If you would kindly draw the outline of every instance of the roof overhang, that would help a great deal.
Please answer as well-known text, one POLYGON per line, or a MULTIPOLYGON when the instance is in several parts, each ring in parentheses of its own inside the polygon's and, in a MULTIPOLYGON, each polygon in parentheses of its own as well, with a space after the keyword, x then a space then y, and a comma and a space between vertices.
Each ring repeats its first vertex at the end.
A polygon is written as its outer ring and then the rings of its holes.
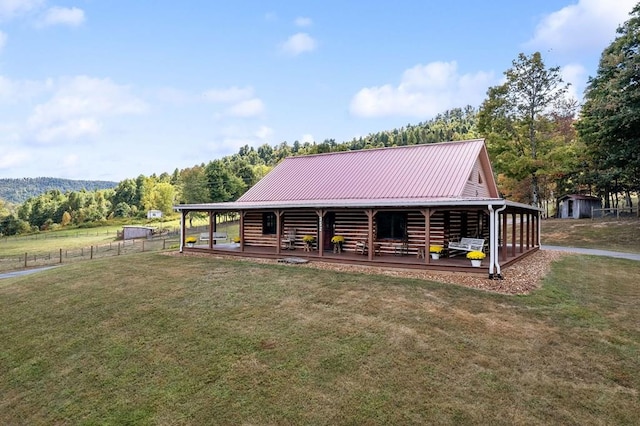
POLYGON ((490 205, 494 208, 504 206, 525 210, 542 211, 541 209, 525 204, 508 201, 504 199, 494 198, 430 198, 428 199, 376 199, 322 200, 299 200, 277 201, 245 202, 212 203, 194 204, 183 204, 174 206, 174 210, 181 212, 201 211, 224 212, 255 210, 290 209, 358 209, 381 208, 421 208, 454 207, 486 207, 490 205))

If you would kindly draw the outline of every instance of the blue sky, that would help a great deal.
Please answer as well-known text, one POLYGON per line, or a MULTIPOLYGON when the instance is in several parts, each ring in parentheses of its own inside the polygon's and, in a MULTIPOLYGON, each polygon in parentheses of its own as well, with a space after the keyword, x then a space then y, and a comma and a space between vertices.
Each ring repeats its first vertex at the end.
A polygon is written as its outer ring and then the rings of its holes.
POLYGON ((497 85, 518 54, 540 51, 547 66, 560 66, 574 96, 580 101, 588 77, 595 75, 601 52, 616 36, 615 29, 626 20, 637 0, 557 0, 519 1, 508 0, 394 1, 230 1, 12 0, 0 0, 0 178, 40 177, 116 180, 171 171, 207 162, 238 151, 238 147, 332 139, 341 142, 370 133, 425 121, 450 108, 481 105, 488 87, 497 85))

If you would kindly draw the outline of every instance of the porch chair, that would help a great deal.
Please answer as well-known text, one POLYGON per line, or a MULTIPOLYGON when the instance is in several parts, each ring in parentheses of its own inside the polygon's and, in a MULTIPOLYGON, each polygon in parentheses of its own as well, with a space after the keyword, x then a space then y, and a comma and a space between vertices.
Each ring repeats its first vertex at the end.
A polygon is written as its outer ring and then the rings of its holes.
POLYGON ((283 239, 282 241, 285 246, 284 248, 288 250, 295 250, 296 228, 291 228, 287 230, 286 235, 283 239))
MULTIPOLYGON (((366 240, 360 240, 356 242, 356 247, 355 252, 363 255, 367 254, 368 250, 368 244, 366 240)), ((374 250, 374 254, 380 256, 381 254, 381 243, 374 242, 373 244, 374 250)))
POLYGON ((394 255, 398 255, 402 256, 406 254, 407 256, 409 251, 408 236, 405 236, 401 242, 399 243, 395 243, 394 246, 394 255))

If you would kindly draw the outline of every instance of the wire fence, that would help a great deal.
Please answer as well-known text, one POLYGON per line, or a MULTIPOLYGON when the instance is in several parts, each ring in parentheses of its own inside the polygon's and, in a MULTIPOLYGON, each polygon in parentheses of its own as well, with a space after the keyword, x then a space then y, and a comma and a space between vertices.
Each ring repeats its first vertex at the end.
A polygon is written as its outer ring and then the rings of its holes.
POLYGON ((70 249, 61 248, 55 251, 27 252, 21 255, 5 256, 0 256, 0 271, 8 271, 61 264, 137 253, 162 250, 179 247, 179 236, 172 233, 166 236, 158 238, 137 239, 121 241, 116 241, 104 244, 70 249))
POLYGON ((600 209, 592 208, 592 212, 591 216, 592 220, 595 219, 617 219, 615 220, 630 218, 636 218, 640 217, 640 212, 638 207, 626 207, 624 208, 602 208, 600 209))

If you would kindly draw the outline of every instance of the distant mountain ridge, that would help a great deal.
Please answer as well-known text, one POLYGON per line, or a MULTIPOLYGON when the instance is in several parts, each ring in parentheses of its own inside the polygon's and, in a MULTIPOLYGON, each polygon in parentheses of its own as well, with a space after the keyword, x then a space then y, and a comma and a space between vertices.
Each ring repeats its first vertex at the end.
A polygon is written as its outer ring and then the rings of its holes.
POLYGON ((118 185, 118 182, 106 181, 84 180, 76 180, 46 177, 34 178, 0 179, 0 198, 8 202, 16 204, 22 203, 29 198, 42 194, 48 191, 57 189, 62 192, 87 190, 91 191, 114 188, 118 185))

